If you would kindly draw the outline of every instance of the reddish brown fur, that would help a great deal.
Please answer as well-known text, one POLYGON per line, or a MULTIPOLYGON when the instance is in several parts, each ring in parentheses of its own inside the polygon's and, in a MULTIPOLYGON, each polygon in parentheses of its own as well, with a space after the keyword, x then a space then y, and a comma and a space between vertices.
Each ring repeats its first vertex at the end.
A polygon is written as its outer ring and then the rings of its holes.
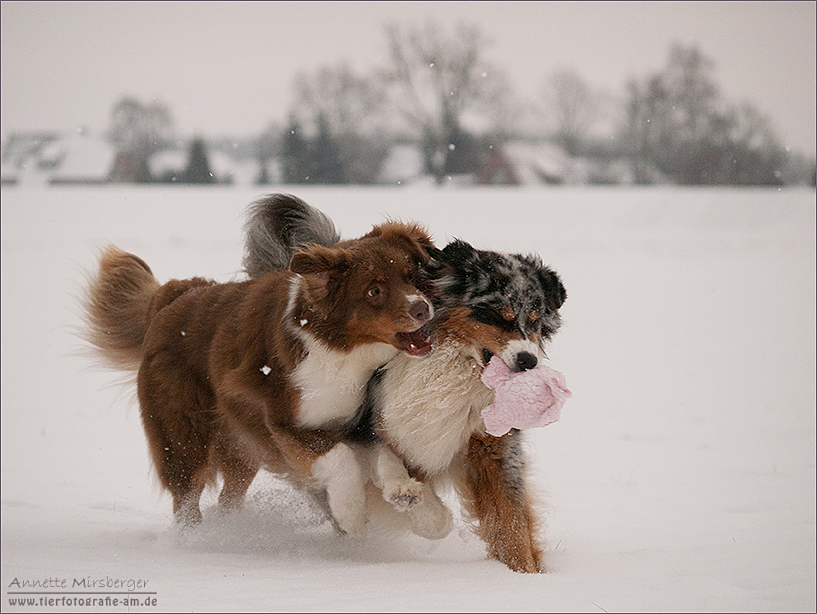
POLYGON ((414 330, 420 325, 407 314, 408 308, 398 304, 398 297, 420 293, 410 281, 420 263, 427 259, 428 235, 417 227, 388 222, 360 239, 330 249, 313 246, 293 258, 290 271, 275 272, 253 281, 221 284, 199 278, 171 281, 160 287, 146 264, 139 258, 110 246, 102 255, 98 277, 90 285, 86 307, 90 340, 115 368, 138 368, 137 384, 142 420, 155 468, 164 487, 171 492, 176 517, 185 524, 200 521, 199 498, 205 486, 220 472, 225 482, 218 501, 222 509, 238 508, 257 470, 262 466, 301 483, 309 478, 313 462, 337 443, 339 437, 329 431, 298 426, 300 394, 287 377, 305 357, 306 349, 297 329, 302 329, 328 346, 345 352, 362 344, 378 342, 397 344, 394 333, 414 330), (303 277, 301 289, 285 324, 291 284, 297 273, 303 277), (381 291, 373 298, 366 292, 373 284, 381 291))
POLYGON ((110 245, 100 255, 100 270, 106 272, 91 280, 86 295, 86 317, 89 324, 87 339, 93 345, 103 351, 105 360, 113 367, 121 369, 137 369, 141 361, 140 347, 149 323, 149 306, 159 286, 147 264, 138 257, 123 252, 110 245), (121 322, 127 322, 128 326, 121 326, 121 322), (117 297, 112 302, 109 297, 117 297))
POLYGON ((514 571, 526 573, 544 573, 542 548, 538 538, 538 524, 527 487, 524 483, 524 476, 514 476, 505 465, 508 461, 508 448, 511 444, 510 439, 518 435, 511 433, 500 438, 485 434, 476 434, 471 437, 466 455, 465 472, 458 486, 458 491, 466 516, 477 521, 476 532, 486 543, 489 556, 503 563, 514 571))

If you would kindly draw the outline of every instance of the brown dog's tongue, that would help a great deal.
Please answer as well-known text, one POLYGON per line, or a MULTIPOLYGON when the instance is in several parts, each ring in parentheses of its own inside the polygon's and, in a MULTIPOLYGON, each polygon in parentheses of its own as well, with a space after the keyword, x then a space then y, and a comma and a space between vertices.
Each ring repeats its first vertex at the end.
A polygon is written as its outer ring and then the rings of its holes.
POLYGON ((415 356, 425 356, 431 349, 431 345, 428 337, 421 329, 410 333, 397 333, 396 336, 404 351, 410 355, 415 356))

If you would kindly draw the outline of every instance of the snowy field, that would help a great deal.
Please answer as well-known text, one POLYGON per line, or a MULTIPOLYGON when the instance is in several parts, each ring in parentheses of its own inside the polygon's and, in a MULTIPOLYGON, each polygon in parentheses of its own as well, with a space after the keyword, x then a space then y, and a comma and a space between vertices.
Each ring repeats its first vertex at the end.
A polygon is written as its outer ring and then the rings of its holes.
POLYGON ((201 274, 226 281, 240 276, 243 210, 261 192, 215 188, 2 189, 2 611, 647 611, 815 611, 815 194, 814 190, 582 189, 289 189, 331 216, 345 237, 358 236, 388 216, 423 221, 440 245, 457 236, 485 249, 537 252, 562 275, 570 297, 563 308, 565 323, 549 354, 574 393, 557 424, 527 432, 535 483, 541 492, 549 574, 520 576, 485 558, 482 545, 461 524, 441 542, 371 533, 362 539, 337 538, 307 499, 267 476, 258 476, 243 512, 223 520, 214 511, 215 496, 207 496, 204 524, 182 539, 171 528, 170 497, 158 494, 131 389, 116 385, 118 375, 92 368, 75 334, 79 323, 76 297, 100 247, 109 241, 146 259, 160 280, 201 274), (36 580, 50 592, 127 590, 127 582, 157 605, 81 608, 10 605, 20 587, 36 580), (113 580, 126 580, 124 590, 105 587, 113 580))

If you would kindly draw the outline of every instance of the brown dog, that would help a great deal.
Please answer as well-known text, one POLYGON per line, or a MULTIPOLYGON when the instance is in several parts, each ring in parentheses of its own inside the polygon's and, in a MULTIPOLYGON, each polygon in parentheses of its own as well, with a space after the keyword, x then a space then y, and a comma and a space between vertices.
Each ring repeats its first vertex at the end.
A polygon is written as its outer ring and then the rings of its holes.
POLYGON ((310 246, 293 256, 289 270, 277 271, 249 281, 221 284, 200 278, 173 280, 160 286, 143 260, 111 246, 102 254, 99 273, 90 286, 86 303, 88 338, 110 366, 138 371, 137 383, 141 414, 153 462, 163 487, 171 492, 176 519, 187 526, 201 520, 199 501, 203 488, 221 473, 224 483, 218 501, 223 510, 239 507, 254 476, 261 466, 302 486, 312 486, 325 491, 334 520, 343 532, 360 532, 365 518, 363 483, 355 453, 332 428, 349 421, 358 411, 372 372, 400 353, 423 355, 431 348, 419 328, 433 316, 432 305, 413 283, 419 266, 428 261, 429 236, 417 226, 391 222, 376 226, 367 236, 330 247, 310 246))

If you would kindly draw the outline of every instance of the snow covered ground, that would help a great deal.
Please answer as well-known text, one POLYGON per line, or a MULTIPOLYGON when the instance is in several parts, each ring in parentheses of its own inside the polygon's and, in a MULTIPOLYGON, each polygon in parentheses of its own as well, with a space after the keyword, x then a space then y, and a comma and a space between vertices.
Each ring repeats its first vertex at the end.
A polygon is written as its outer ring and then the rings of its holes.
POLYGON ((345 237, 357 236, 388 216, 423 221, 440 244, 459 236, 482 248, 537 252, 562 275, 570 295, 563 309, 565 325, 549 353, 574 393, 557 424, 527 432, 535 480, 542 494, 549 574, 518 575, 485 558, 482 545, 461 526, 440 543, 373 533, 361 539, 336 538, 308 500, 267 476, 259 476, 243 512, 221 520, 209 495, 203 526, 181 539, 171 529, 170 498, 158 495, 131 389, 113 385, 118 375, 92 368, 75 334, 79 324, 77 298, 86 270, 93 269, 98 248, 110 241, 143 257, 161 280, 200 274, 227 281, 240 275, 242 210, 259 192, 223 188, 2 189, 2 611, 45 611, 815 611, 815 194, 814 190, 592 189, 290 189, 332 216, 345 237), (140 599, 155 599, 156 606, 12 606, 16 591, 128 591, 128 580, 140 599))

